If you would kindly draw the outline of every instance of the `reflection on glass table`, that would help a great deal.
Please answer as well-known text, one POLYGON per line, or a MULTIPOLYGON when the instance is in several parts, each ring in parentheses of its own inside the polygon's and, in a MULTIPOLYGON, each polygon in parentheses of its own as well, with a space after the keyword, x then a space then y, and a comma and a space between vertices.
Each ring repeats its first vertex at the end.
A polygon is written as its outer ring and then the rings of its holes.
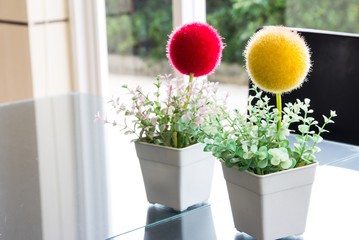
MULTIPOLYGON (((211 196, 207 203, 194 206, 183 212, 177 212, 163 206, 147 203, 140 167, 130 135, 125 137, 119 130, 94 121, 94 115, 103 108, 103 99, 83 94, 70 94, 62 96, 32 100, 0 105, 0 239, 11 240, 40 240, 143 239, 192 239, 254 239, 244 233, 238 232, 234 227, 225 183, 219 161, 215 165, 211 196)), ((321 145, 322 151, 317 156, 320 163, 313 189, 306 231, 302 236, 293 236, 285 239, 325 240, 338 239, 357 239, 356 229, 359 223, 359 189, 356 185, 359 181, 359 147, 351 145, 325 141, 321 145)))
MULTIPOLYGON (((359 146, 344 144, 328 141, 321 142, 322 151, 317 156, 320 165, 317 170, 316 179, 313 187, 311 203, 309 211, 306 230, 303 235, 286 237, 281 240, 313 240, 324 239, 328 240, 343 239, 354 239, 358 236, 356 227, 359 223, 359 188, 355 187, 359 180, 359 146)), ((215 169, 214 185, 209 203, 179 215, 172 215, 170 210, 157 205, 148 205, 147 218, 157 218, 162 220, 146 226, 140 227, 129 232, 115 236, 109 239, 121 240, 138 239, 159 239, 157 240, 176 239, 182 240, 189 239, 193 240, 210 239, 214 239, 255 240, 251 236, 237 231, 234 227, 228 198, 219 163, 217 163, 215 169), (169 216, 166 218, 161 218, 165 215, 169 216)))
MULTIPOLYGON (((356 185, 359 181, 359 172, 353 170, 331 166, 320 166, 317 170, 316 180, 313 186, 312 198, 308 216, 306 232, 302 235, 283 238, 281 240, 316 240, 323 239, 327 240, 346 239, 357 239, 358 235, 357 231, 357 227, 359 223, 359 190, 356 185)), ((184 240, 191 239, 191 240, 214 239, 224 240, 228 239, 241 240, 256 240, 249 235, 237 231, 234 226, 231 216, 230 204, 227 198, 223 200, 206 205, 184 214, 169 218, 165 220, 118 236, 111 239, 131 240, 129 239, 184 240)), ((149 213, 155 208, 158 206, 150 206, 149 213)), ((359 157, 351 159, 354 161, 359 161, 359 157)), ((160 211, 155 214, 164 214, 160 211)), ((156 217, 151 214, 147 213, 152 217, 156 217)))
POLYGON ((0 112, 0 239, 19 240, 25 239, 34 240, 47 239, 51 240, 64 239, 72 240, 79 239, 101 239, 108 235, 108 208, 106 172, 105 161, 98 161, 105 158, 104 141, 96 141, 104 138, 103 127, 94 127, 91 123, 93 116, 93 109, 101 107, 99 100, 92 97, 72 94, 58 97, 24 101, 1 105, 0 112))
POLYGON ((147 202, 139 164, 131 137, 125 136, 118 130, 94 121, 94 117, 97 112, 101 111, 105 100, 101 98, 82 94, 70 94, 66 95, 4 104, 0 104, 0 239, 13 240, 79 240, 106 239, 156 222, 182 213, 176 212, 147 219, 148 206, 152 206, 147 202))

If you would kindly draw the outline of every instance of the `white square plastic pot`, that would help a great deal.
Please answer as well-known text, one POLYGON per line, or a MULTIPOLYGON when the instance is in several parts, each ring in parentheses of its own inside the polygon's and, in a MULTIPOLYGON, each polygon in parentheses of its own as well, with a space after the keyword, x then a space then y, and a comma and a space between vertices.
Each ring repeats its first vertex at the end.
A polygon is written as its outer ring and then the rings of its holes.
POLYGON ((248 234, 254 237, 258 240, 271 240, 294 235, 302 234, 305 230, 307 216, 312 186, 314 180, 317 163, 306 166, 283 171, 266 175, 257 175, 246 171, 241 173, 236 167, 228 168, 222 163, 222 168, 227 185, 234 223, 237 230, 248 234))
POLYGON ((203 151, 204 144, 195 144, 185 148, 180 149, 139 142, 135 142, 136 151, 139 159, 144 182, 146 191, 147 198, 150 203, 158 203, 174 209, 178 211, 182 211, 193 205, 207 201, 209 197, 211 188, 214 164, 215 159, 211 154, 203 151))

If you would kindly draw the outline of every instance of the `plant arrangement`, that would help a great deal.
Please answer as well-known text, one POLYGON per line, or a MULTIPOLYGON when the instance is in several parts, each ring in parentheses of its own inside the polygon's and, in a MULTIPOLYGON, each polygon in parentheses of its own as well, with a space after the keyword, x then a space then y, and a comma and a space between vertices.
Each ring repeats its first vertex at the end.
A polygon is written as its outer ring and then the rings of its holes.
POLYGON ((191 23, 182 26, 173 31, 169 38, 167 46, 168 57, 173 67, 181 73, 189 76, 189 80, 172 78, 168 75, 158 76, 154 84, 154 91, 145 93, 140 86, 131 90, 126 84, 122 87, 128 92, 127 96, 114 97, 109 100, 112 112, 104 119, 98 114, 95 118, 121 128, 126 134, 135 134, 137 137, 136 141, 143 142, 177 148, 183 148, 198 142, 199 135, 193 129, 199 127, 213 133, 218 125, 216 119, 221 117, 218 109, 226 105, 228 94, 221 98, 217 92, 217 83, 208 82, 207 80, 194 78, 212 73, 220 63, 224 46, 221 38, 215 29, 208 24, 198 23, 191 23), (192 127, 187 129, 183 126, 188 125, 192 127))
POLYGON ((241 113, 237 110, 230 114, 222 108, 223 121, 217 119, 218 131, 214 134, 201 128, 193 129, 202 137, 198 140, 206 144, 204 151, 211 151, 213 155, 225 163, 226 167, 237 167, 239 171, 248 171, 259 175, 263 175, 311 164, 315 161, 315 154, 321 150, 317 145, 322 139, 321 134, 327 131, 324 126, 333 122, 332 118, 336 116, 335 111, 330 111, 330 117, 323 116, 325 122, 321 125, 310 115, 313 111, 310 107, 310 99, 298 100, 294 103, 286 103, 282 112, 281 94, 297 88, 302 84, 311 68, 310 51, 303 38, 297 33, 283 26, 270 26, 262 29, 253 35, 248 43, 245 51, 246 65, 248 72, 253 83, 263 90, 276 95, 276 107, 269 104, 269 97, 255 86, 251 90, 253 94, 249 95, 247 113, 241 113), (298 123, 298 129, 301 134, 295 134, 296 143, 291 145, 288 137, 292 131, 292 123, 298 123))

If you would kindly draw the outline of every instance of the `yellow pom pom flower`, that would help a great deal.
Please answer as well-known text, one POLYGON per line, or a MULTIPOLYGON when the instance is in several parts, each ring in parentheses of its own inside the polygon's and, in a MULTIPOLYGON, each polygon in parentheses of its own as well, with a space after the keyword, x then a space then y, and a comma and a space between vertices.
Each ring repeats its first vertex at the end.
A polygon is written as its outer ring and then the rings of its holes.
POLYGON ((251 80, 258 86, 265 91, 279 94, 281 93, 290 91, 301 86, 307 75, 311 67, 310 50, 302 37, 296 32, 282 26, 269 26, 260 30, 252 36, 247 45, 244 54, 246 61, 246 66, 251 80))

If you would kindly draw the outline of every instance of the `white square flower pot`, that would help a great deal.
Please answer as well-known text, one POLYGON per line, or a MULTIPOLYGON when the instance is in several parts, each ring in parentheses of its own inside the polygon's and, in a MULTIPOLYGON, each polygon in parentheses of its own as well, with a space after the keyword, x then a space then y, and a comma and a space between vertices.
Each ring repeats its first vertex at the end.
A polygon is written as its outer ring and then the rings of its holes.
POLYGON ((185 148, 180 149, 139 142, 135 142, 136 151, 139 159, 144 182, 148 201, 151 203, 158 203, 174 209, 178 211, 182 211, 193 205, 207 201, 209 197, 211 188, 214 164, 215 158, 209 153, 203 152, 204 144, 195 144, 185 148))
POLYGON ((248 172, 239 172, 236 167, 228 168, 222 162, 222 168, 227 185, 234 223, 237 230, 244 232, 254 237, 259 240, 271 240, 293 235, 302 234, 305 230, 307 216, 310 199, 312 184, 314 180, 317 163, 306 166, 261 176, 248 172))

